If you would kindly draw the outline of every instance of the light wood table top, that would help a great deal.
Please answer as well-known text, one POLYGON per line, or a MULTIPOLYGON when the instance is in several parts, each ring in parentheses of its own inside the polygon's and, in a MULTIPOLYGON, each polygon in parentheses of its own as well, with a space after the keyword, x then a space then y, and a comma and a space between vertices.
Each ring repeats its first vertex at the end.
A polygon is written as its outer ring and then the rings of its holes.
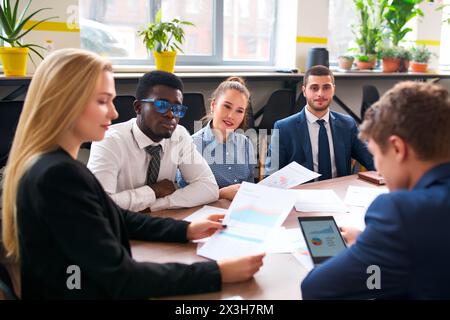
MULTIPOLYGON (((281 300, 301 299, 300 284, 302 280, 308 273, 307 269, 291 254, 267 254, 264 260, 264 265, 251 281, 235 284, 224 284, 221 292, 170 297, 168 299, 221 299, 239 295, 246 300, 281 300)), ((132 241, 132 251, 134 258, 138 261, 148 261, 161 263, 170 262, 191 263, 208 260, 196 255, 196 244, 192 243, 182 244, 169 243, 132 241)), ((298 189, 332 189, 343 200, 349 185, 378 188, 377 186, 360 179, 355 175, 324 181, 311 183, 299 186, 298 189)), ((289 228, 298 228, 297 216, 325 215, 333 215, 338 224, 348 223, 354 225, 361 225, 364 213, 364 208, 356 208, 349 213, 303 213, 297 212, 293 209, 282 226, 289 228)), ((183 219, 201 207, 185 209, 168 210, 152 213, 153 216, 170 217, 177 219, 183 219)), ((210 205, 222 208, 228 208, 230 202, 226 200, 220 200, 210 205)))

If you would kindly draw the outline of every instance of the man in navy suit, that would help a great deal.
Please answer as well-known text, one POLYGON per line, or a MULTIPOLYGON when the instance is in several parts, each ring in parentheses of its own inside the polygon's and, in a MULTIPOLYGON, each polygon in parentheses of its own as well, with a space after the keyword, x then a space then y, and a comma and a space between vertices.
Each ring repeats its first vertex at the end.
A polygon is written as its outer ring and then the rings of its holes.
POLYGON ((446 299, 450 299, 450 116, 450 96, 447 90, 435 84, 403 82, 391 89, 374 105, 369 109, 361 126, 361 137, 368 140, 368 147, 374 156, 376 168, 384 177, 391 192, 380 196, 369 206, 365 217, 366 229, 361 233, 354 229, 340 228, 350 247, 311 271, 301 284, 303 299, 348 298, 366 299, 371 298, 446 299))
POLYGON ((372 157, 368 151, 366 145, 358 139, 358 129, 354 120, 349 116, 330 111, 329 107, 332 101, 335 90, 335 83, 333 74, 327 67, 318 65, 311 68, 305 73, 302 90, 307 102, 306 107, 300 112, 287 118, 277 121, 274 126, 269 154, 266 165, 266 174, 270 174, 294 161, 309 169, 322 174, 319 179, 323 180, 352 174, 351 165, 351 158, 355 159, 370 170, 374 170, 372 157))

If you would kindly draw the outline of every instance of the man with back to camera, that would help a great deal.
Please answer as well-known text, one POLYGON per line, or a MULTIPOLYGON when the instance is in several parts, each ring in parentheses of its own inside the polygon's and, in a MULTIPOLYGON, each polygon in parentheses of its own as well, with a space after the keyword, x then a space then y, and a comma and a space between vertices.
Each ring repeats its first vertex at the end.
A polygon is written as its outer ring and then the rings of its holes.
POLYGON ((321 174, 319 181, 352 174, 351 159, 355 159, 369 170, 374 170, 372 157, 368 151, 366 145, 358 139, 358 128, 352 117, 329 110, 335 91, 335 83, 333 73, 325 66, 318 65, 312 67, 305 73, 302 88, 307 104, 300 112, 275 123, 269 153, 266 164, 266 173, 270 174, 294 161, 307 168, 321 174))
POLYGON ((139 81, 136 92, 136 100, 134 106, 137 117, 126 122, 116 124, 111 126, 103 140, 92 144, 88 167, 100 181, 105 190, 119 206, 125 209, 136 211, 150 210, 154 211, 170 208, 191 207, 212 202, 218 199, 218 187, 210 168, 196 148, 189 134, 185 128, 177 125, 180 117, 186 112, 186 107, 182 105, 183 97, 183 85, 181 79, 174 74, 161 71, 153 71, 144 75, 139 81), (177 169, 179 169, 188 183, 187 187, 177 190, 174 182, 177 169))
POLYGON ((379 298, 450 299, 450 257, 449 252, 450 230, 450 99, 449 92, 441 86, 426 83, 404 82, 398 84, 367 111, 361 129, 362 138, 367 139, 369 148, 374 157, 376 168, 386 181, 390 193, 379 196, 368 208, 365 217, 366 229, 362 232, 352 228, 341 228, 344 237, 350 247, 311 271, 301 284, 303 299, 351 298, 358 299, 379 298))

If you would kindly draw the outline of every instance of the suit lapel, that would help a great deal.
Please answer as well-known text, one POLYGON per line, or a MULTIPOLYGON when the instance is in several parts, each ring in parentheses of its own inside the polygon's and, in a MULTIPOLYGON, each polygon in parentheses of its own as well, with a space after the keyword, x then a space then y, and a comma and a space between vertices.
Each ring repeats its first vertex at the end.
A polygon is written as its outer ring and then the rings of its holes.
POLYGON ((304 109, 299 113, 298 120, 298 124, 297 126, 300 139, 303 139, 300 144, 306 160, 306 167, 311 170, 314 170, 313 163, 311 143, 308 127, 307 121, 304 109))
POLYGON ((337 176, 342 176, 346 175, 345 164, 345 154, 344 150, 345 146, 344 141, 344 135, 343 131, 344 129, 339 121, 330 110, 330 125, 332 134, 333 144, 334 153, 337 176))

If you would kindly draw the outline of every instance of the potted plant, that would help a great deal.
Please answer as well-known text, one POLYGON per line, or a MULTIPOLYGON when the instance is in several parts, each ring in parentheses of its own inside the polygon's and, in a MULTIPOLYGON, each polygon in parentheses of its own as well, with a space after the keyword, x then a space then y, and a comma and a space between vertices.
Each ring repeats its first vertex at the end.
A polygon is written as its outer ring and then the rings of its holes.
POLYGON ((412 57, 411 67, 412 71, 417 72, 426 72, 428 67, 428 63, 432 55, 433 55, 431 51, 425 46, 420 46, 422 47, 414 47, 411 49, 412 57))
POLYGON ((376 63, 376 55, 374 54, 368 55, 360 54, 356 56, 356 65, 359 70, 370 70, 374 68, 376 63))
POLYGON ((174 19, 169 22, 162 22, 162 18, 161 9, 156 13, 155 22, 151 22, 147 27, 137 33, 143 37, 143 41, 149 51, 152 51, 155 58, 156 69, 174 73, 174 69, 177 51, 183 52, 180 47, 183 43, 184 39, 184 31, 183 26, 194 26, 191 22, 174 19))
POLYGON ((355 41, 358 46, 360 55, 357 58, 357 64, 361 65, 357 68, 372 69, 375 67, 377 59, 376 57, 378 48, 382 40, 383 32, 383 18, 385 11, 388 6, 388 0, 380 0, 376 1, 372 0, 353 0, 355 5, 358 18, 358 22, 352 26, 352 30, 355 37, 355 41))
POLYGON ((35 11, 28 15, 27 12, 31 4, 32 0, 28 1, 23 10, 19 13, 20 0, 15 1, 14 7, 9 0, 3 0, 0 9, 0 21, 3 31, 3 35, 0 35, 0 39, 10 45, 0 47, 0 55, 2 62, 4 72, 6 76, 25 76, 26 72, 26 60, 30 50, 43 59, 42 56, 36 48, 46 49, 36 44, 23 44, 23 37, 43 22, 44 22, 57 17, 52 17, 35 21, 31 26, 24 30, 25 25, 37 14, 42 11, 51 9, 49 8, 42 8, 35 11))
POLYGON ((352 55, 346 54, 338 57, 338 60, 339 68, 345 70, 351 70, 354 60, 354 56, 352 55))
POLYGON ((411 52, 409 49, 402 47, 398 47, 398 57, 400 60, 400 66, 398 71, 401 72, 407 72, 409 68, 410 63, 412 56, 411 52))
POLYGON ((398 71, 400 67, 399 50, 397 47, 384 47, 380 49, 380 56, 382 60, 382 68, 383 72, 389 73, 398 71))
POLYGON ((398 46, 400 41, 404 39, 405 35, 413 30, 409 27, 405 27, 408 21, 417 16, 423 17, 423 12, 417 7, 424 0, 392 0, 387 9, 388 9, 384 15, 386 26, 389 31, 389 37, 391 40, 393 46, 398 46))

